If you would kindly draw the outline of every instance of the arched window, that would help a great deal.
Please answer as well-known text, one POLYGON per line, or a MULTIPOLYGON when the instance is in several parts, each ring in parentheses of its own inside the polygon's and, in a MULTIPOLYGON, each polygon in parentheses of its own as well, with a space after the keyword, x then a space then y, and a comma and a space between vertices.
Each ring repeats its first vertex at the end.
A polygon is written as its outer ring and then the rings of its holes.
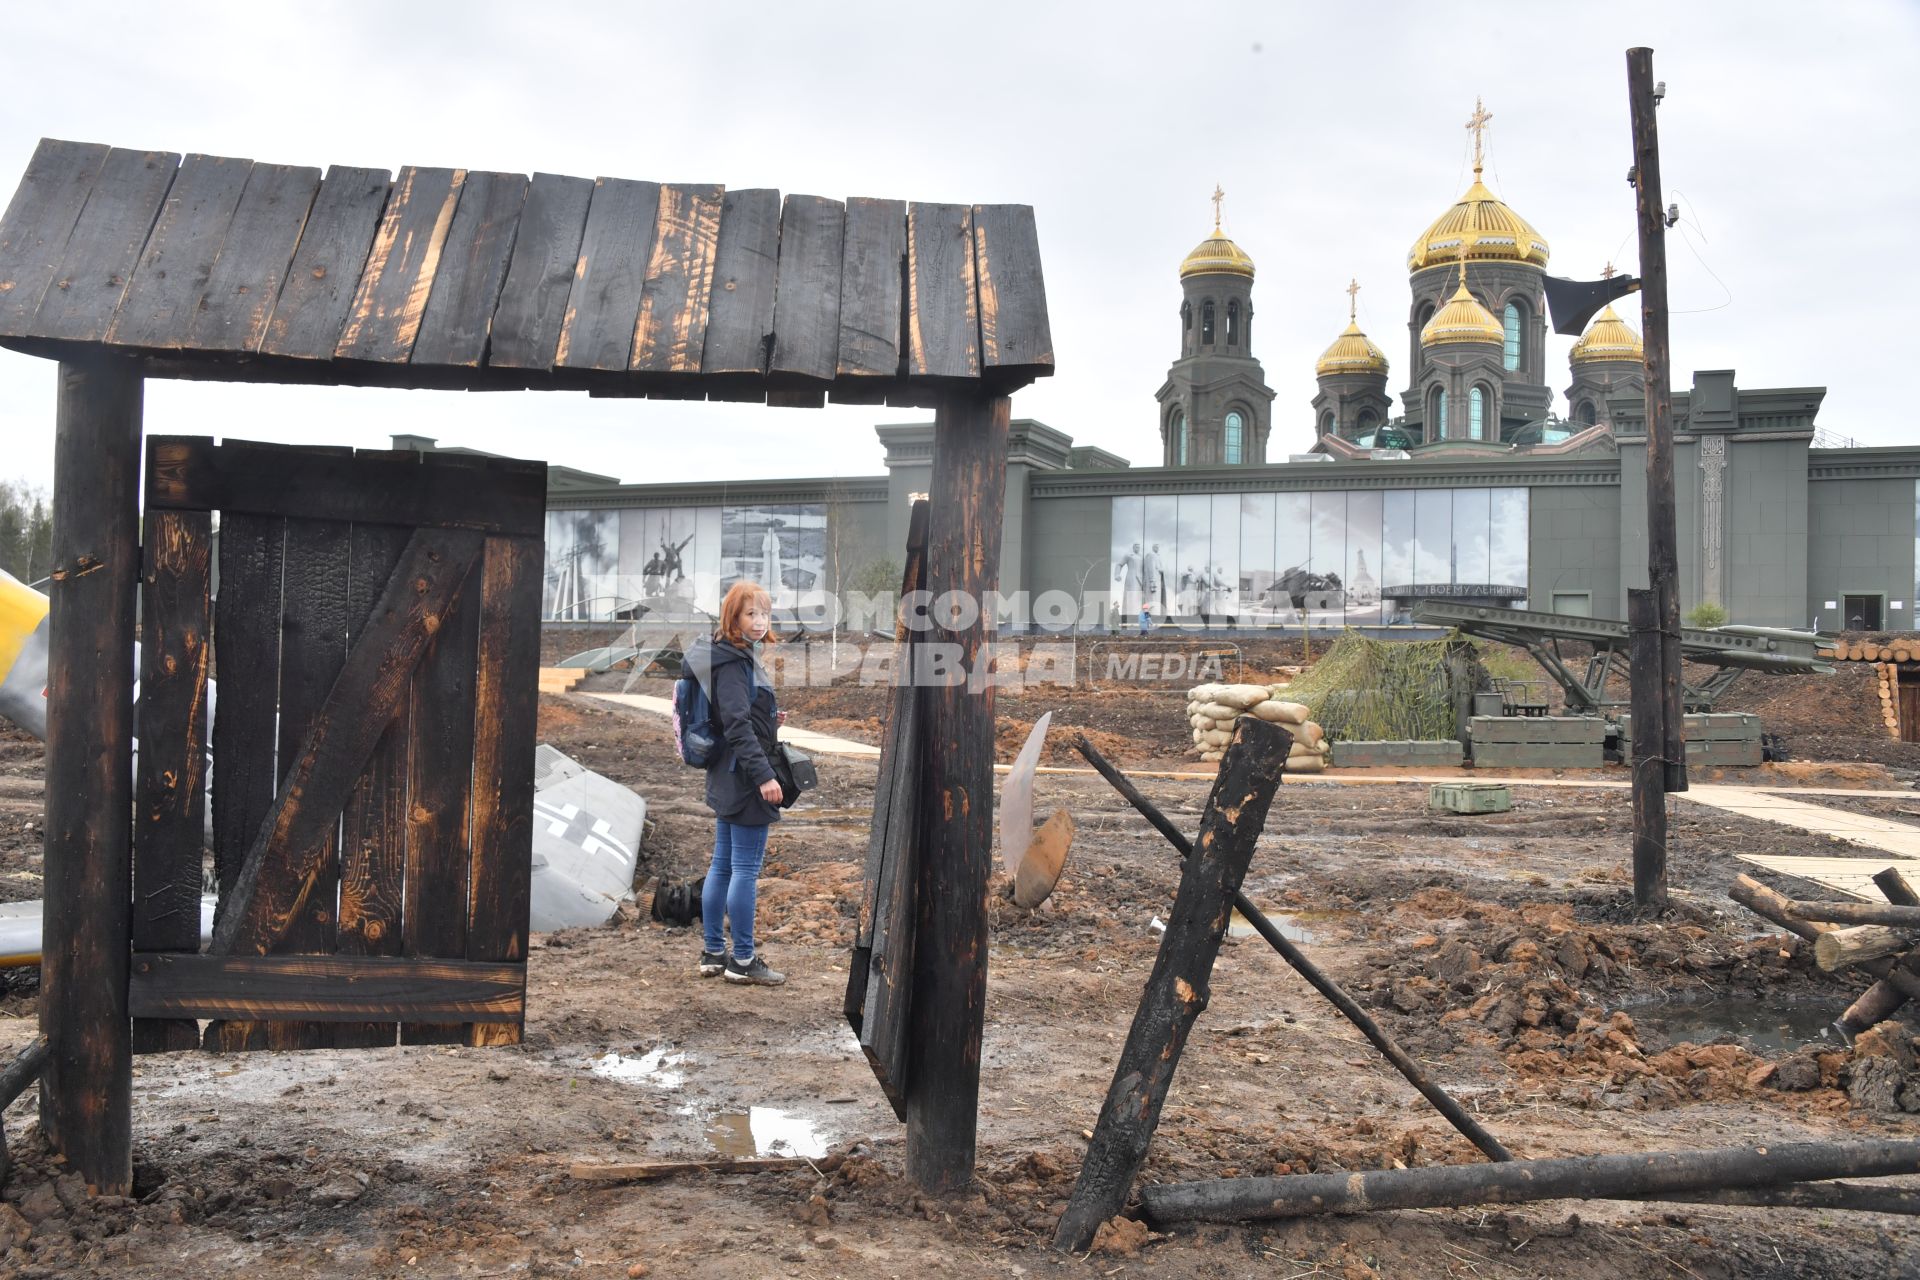
POLYGON ((1182 325, 1183 333, 1191 331, 1193 320, 1191 302, 1183 302, 1181 309, 1182 325))
POLYGON ((1504 310, 1504 339, 1503 362, 1505 370, 1512 371, 1520 369, 1522 361, 1522 312, 1518 303, 1509 301, 1504 310))
POLYGON ((1176 465, 1186 465, 1188 460, 1188 436, 1186 422, 1183 409, 1175 408, 1170 418, 1169 433, 1172 440, 1173 459, 1176 465))
POLYGON ((1239 344, 1240 338, 1239 332, 1240 308, 1238 300, 1230 300, 1227 305, 1227 344, 1231 346, 1239 344))
POLYGON ((1374 432, 1378 425, 1377 415, 1370 409, 1360 411, 1357 421, 1356 431, 1357 435, 1363 436, 1374 432))
POLYGON ((1244 419, 1238 411, 1230 411, 1225 417, 1224 446, 1224 461, 1229 464, 1239 464, 1242 460, 1242 448, 1244 432, 1244 419))
POLYGON ((1215 304, 1210 298, 1203 303, 1201 329, 1201 343, 1206 344, 1212 344, 1215 340, 1215 304))
POLYGON ((1476 384, 1470 390, 1468 438, 1477 441, 1486 439, 1485 425, 1486 393, 1481 385, 1476 384))
POLYGON ((1440 440, 1447 438, 1447 394, 1445 388, 1436 388, 1430 393, 1425 437, 1429 440, 1440 440))
POLYGON ((1335 420, 1333 412, 1329 411, 1322 414, 1319 431, 1324 436, 1335 434, 1335 420))
POLYGON ((1594 402, 1590 400, 1582 400, 1575 409, 1575 421, 1583 426, 1591 426, 1597 423, 1597 411, 1594 402))

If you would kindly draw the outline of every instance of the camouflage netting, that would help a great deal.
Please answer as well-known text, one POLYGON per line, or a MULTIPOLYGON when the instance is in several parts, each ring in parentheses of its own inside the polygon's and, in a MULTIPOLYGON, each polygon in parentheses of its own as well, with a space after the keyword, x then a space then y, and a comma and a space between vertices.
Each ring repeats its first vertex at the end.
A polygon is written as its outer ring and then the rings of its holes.
POLYGON ((1288 700, 1305 705, 1330 739, 1354 741, 1408 741, 1449 739, 1456 735, 1455 711, 1446 667, 1449 651, 1462 650, 1472 670, 1474 648, 1456 636, 1434 641, 1408 642, 1375 640, 1349 630, 1284 691, 1288 700))

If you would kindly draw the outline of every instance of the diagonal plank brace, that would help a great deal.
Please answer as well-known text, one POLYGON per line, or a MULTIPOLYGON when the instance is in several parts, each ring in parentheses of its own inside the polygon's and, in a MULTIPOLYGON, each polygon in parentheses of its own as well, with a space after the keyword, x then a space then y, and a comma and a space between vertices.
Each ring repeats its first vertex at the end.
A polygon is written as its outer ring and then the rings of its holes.
POLYGON ((326 849, 326 834, 335 824, 361 770, 406 696, 413 670, 457 598, 484 545, 484 535, 474 531, 421 528, 412 535, 359 643, 355 646, 312 726, 223 903, 210 950, 214 955, 267 954, 285 932, 303 904, 326 849))

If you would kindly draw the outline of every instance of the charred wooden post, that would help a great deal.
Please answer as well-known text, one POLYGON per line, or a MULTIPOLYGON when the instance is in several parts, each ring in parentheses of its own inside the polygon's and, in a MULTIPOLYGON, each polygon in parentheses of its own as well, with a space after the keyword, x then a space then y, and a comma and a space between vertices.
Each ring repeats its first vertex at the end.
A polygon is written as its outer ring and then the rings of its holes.
MULTIPOLYGON (((1891 1016, 1906 1002, 1908 995, 1889 977, 1882 977, 1847 1009, 1834 1025, 1845 1041, 1850 1042, 1852 1037, 1891 1016)), ((1920 896, 1896 868, 1888 867, 1874 875, 1873 880, 1890 902, 1897 905, 1920 906, 1920 896)), ((1893 962, 1896 969, 1911 975, 1920 972, 1920 949, 1912 949, 1893 962)))
MULTIPOLYGON (((1667 904, 1666 862, 1667 826, 1665 735, 1657 730, 1633 736, 1632 785, 1633 838, 1632 853, 1635 903, 1642 908, 1660 908, 1667 904)), ((1663 714, 1660 683, 1655 679, 1662 662, 1655 595, 1649 591, 1630 589, 1628 593, 1631 634, 1631 702, 1635 725, 1659 725, 1663 714)))
MULTIPOLYGON (((1430 1080, 1408 1054, 1348 994, 1295 946, 1238 888, 1233 894, 1234 906, 1297 973, 1338 1009, 1439 1112, 1464 1136, 1492 1160, 1510 1160, 1514 1156, 1439 1085, 1430 1080)), ((1190 856, 1192 845, 1146 796, 1098 751, 1083 734, 1074 743, 1080 754, 1168 839, 1183 858, 1190 856)))
POLYGON ((1637 1153, 1519 1161, 1505 1163, 1207 1181, 1142 1188, 1142 1199, 1148 1221, 1157 1226, 1199 1220, 1227 1221, 1574 1198, 1654 1198, 1666 1193, 1769 1187, 1844 1177, 1901 1175, 1920 1171, 1920 1140, 1879 1140, 1848 1143, 1812 1143, 1738 1147, 1686 1152, 1637 1153))
POLYGON ((1882 1213, 1909 1216, 1920 1216, 1920 1190, 1902 1187, 1833 1182, 1808 1182, 1774 1187, 1730 1189, 1684 1193, 1676 1192, 1658 1196, 1635 1198, 1689 1204, 1778 1207, 1882 1213))
MULTIPOLYGON (((47 1041, 44 1035, 34 1040, 0 1071, 0 1114, 44 1071, 48 1053, 47 1041)), ((5 1137, 4 1126, 0 1126, 0 1186, 3 1186, 10 1171, 10 1158, 5 1137)))
POLYGON ((1100 1224, 1123 1208, 1157 1126, 1159 1115, 1192 1026, 1209 1000, 1208 980, 1230 918, 1232 899, 1244 876, 1282 775, 1293 738, 1282 727, 1244 716, 1239 720, 1203 814, 1193 856, 1188 857, 1156 960, 1119 1061, 1074 1190, 1054 1237, 1055 1248, 1074 1252, 1088 1248, 1100 1224))
POLYGON ((1635 47, 1627 52, 1630 115, 1634 155, 1638 245, 1642 283, 1647 456, 1647 498, 1649 581, 1660 642, 1659 651, 1661 751, 1665 759, 1665 793, 1687 791, 1682 685, 1676 515, 1670 381, 1671 364, 1664 213, 1651 49, 1635 47))
POLYGON ((49 1054, 42 1080, 42 1127, 51 1142, 96 1193, 126 1195, 131 1185, 131 1033, 127 1007, 131 913, 132 707, 135 592, 139 572, 138 489, 143 383, 135 367, 121 360, 103 359, 60 365, 56 437, 46 764, 45 928, 39 1009, 49 1054))
POLYGON ((932 627, 911 651, 929 659, 907 675, 918 686, 923 740, 915 939, 907 1054, 909 1075, 905 1096, 908 1175, 925 1191, 946 1192, 965 1186, 973 1176, 987 967, 986 896, 992 848, 993 687, 985 668, 992 625, 985 594, 998 586, 1010 401, 1002 396, 951 396, 937 408, 926 569, 932 627))

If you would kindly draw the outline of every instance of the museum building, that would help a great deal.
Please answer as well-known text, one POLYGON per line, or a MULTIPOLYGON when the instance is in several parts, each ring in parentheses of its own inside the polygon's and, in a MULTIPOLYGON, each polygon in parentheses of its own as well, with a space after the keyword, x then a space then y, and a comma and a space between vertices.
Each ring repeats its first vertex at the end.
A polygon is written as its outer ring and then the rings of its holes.
MULTIPOLYGON (((1546 356, 1546 238, 1484 184, 1477 128, 1472 183, 1410 246, 1407 360, 1395 410, 1389 357, 1359 325, 1350 287, 1349 321, 1316 362, 1310 451, 1271 459, 1272 392, 1254 350, 1254 258, 1223 232, 1216 189, 1214 228, 1179 265, 1178 351, 1156 396, 1163 456, 1141 467, 1032 419, 1010 427, 1001 583, 1004 597, 1070 599, 1082 628, 1135 627, 1143 608, 1156 624, 1228 628, 1390 626, 1406 622, 1415 600, 1440 598, 1624 619, 1626 590, 1646 584, 1646 454, 1641 337, 1611 306, 1596 316, 1569 354, 1566 417, 1555 417, 1546 356)), ((1920 541, 1920 447, 1834 447, 1816 420, 1825 388, 1739 388, 1732 370, 1707 370, 1673 393, 1682 611, 1710 602, 1741 623, 1836 630, 1909 630, 1920 541)), ((714 612, 727 584, 743 576, 769 584, 777 607, 818 622, 832 591, 878 589, 901 560, 912 496, 930 487, 931 422, 877 426, 887 471, 871 477, 638 485, 555 467, 549 497, 546 613, 551 619, 602 619, 649 608, 714 612)), ((1002 625, 1045 626, 1061 614, 1015 610, 1002 625)))

